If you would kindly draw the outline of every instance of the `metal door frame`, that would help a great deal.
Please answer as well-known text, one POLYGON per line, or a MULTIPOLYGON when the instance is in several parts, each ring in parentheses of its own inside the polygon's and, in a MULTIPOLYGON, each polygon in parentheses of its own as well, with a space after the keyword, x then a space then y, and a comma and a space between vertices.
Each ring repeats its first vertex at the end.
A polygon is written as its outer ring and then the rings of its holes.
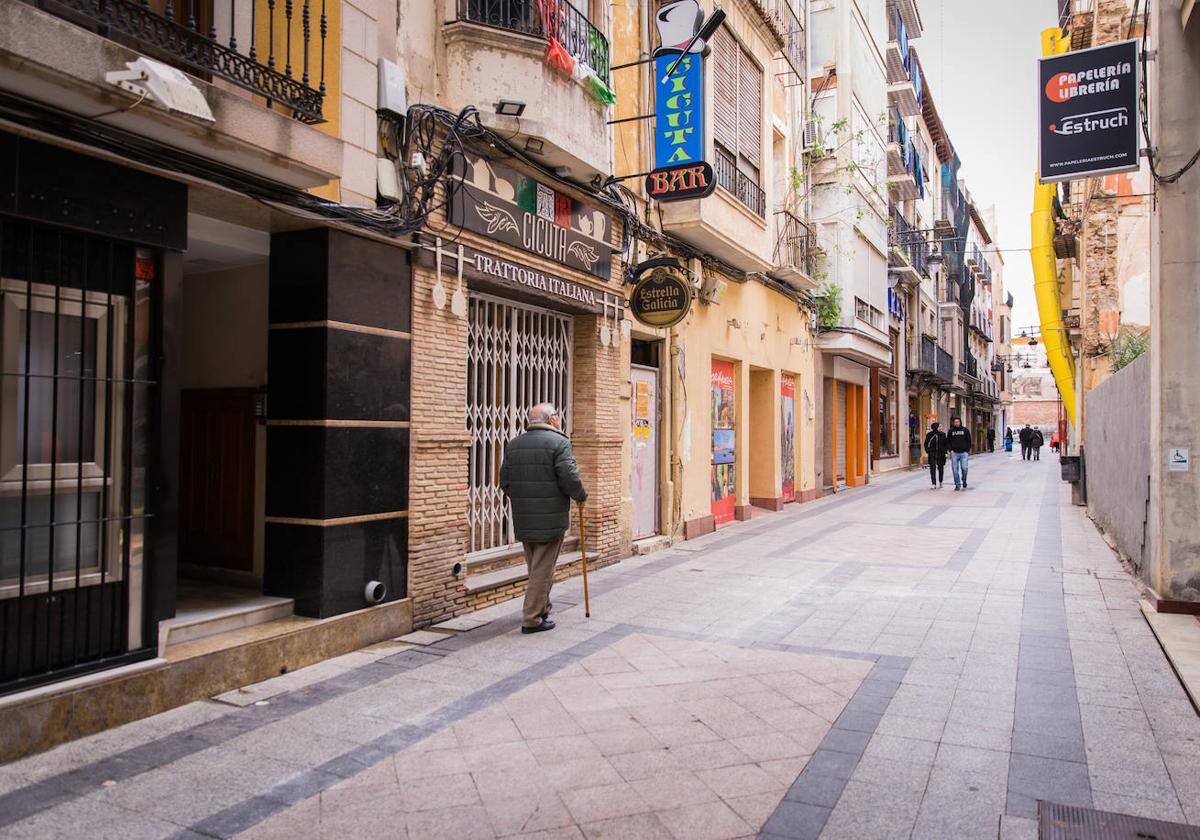
MULTIPOLYGON (((661 368, 630 363, 631 370, 640 370, 653 373, 655 380, 654 420, 655 424, 655 450, 654 454, 655 472, 654 492, 655 498, 653 507, 654 513, 654 521, 651 533, 642 537, 634 536, 634 539, 642 539, 648 536, 654 536, 662 533, 662 513, 661 509, 663 496, 662 487, 662 478, 664 473, 661 462, 662 448, 661 434, 662 408, 661 392, 663 379, 661 368)), ((633 407, 631 403, 631 428, 633 417, 633 407)), ((632 447, 630 466, 632 471, 632 447)), ((636 398, 633 393, 630 398, 636 398)))
POLYGON ((466 410, 467 430, 472 436, 468 459, 467 551, 469 555, 508 549, 518 544, 512 537, 511 509, 507 500, 494 483, 484 483, 485 475, 497 476, 507 441, 524 429, 524 415, 532 400, 552 400, 561 413, 564 431, 570 433, 573 380, 573 315, 473 291, 469 295, 468 320, 468 366, 466 410), (471 342, 480 330, 495 329, 494 325, 478 325, 477 309, 481 305, 503 310, 509 325, 501 338, 508 342, 504 384, 493 380, 490 387, 503 386, 506 405, 475 403, 472 395, 479 392, 479 379, 472 376, 485 362, 471 342), (522 312, 528 317, 545 319, 547 323, 558 323, 565 335, 552 337, 554 341, 564 340, 564 362, 557 370, 548 367, 539 372, 529 367, 529 358, 521 358, 520 333, 522 312), (556 378, 549 394, 530 395, 535 389, 547 386, 546 378, 535 384, 530 376, 556 378), (489 421, 498 427, 487 431, 492 440, 482 440, 477 433, 476 422, 486 426, 489 421))

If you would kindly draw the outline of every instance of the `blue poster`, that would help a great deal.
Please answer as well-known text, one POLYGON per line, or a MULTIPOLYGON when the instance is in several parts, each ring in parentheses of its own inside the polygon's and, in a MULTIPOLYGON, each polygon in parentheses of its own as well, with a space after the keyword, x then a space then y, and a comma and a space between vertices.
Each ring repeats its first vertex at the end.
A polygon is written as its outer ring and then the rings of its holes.
POLYGON ((665 73, 679 56, 677 52, 660 53, 655 59, 656 116, 655 121, 655 169, 700 162, 704 161, 704 121, 703 62, 699 54, 685 55, 672 75, 664 81, 665 73))

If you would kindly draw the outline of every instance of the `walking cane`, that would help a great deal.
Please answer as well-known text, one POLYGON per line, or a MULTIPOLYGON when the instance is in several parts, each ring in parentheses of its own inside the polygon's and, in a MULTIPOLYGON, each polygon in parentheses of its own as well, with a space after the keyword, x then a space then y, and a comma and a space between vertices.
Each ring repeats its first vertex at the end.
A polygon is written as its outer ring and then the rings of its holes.
POLYGON ((578 504, 580 539, 580 544, 582 559, 582 565, 583 587, 585 606, 585 618, 590 618, 590 605, 587 572, 587 562, 584 519, 584 511, 582 503, 578 504))

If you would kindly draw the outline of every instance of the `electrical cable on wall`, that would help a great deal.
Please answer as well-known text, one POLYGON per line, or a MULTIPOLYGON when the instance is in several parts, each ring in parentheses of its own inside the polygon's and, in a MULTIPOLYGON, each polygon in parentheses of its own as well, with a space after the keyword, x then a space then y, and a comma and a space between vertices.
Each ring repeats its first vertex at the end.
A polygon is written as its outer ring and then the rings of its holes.
MULTIPOLYGON (((1151 152, 1148 157, 1150 171, 1156 182, 1162 184, 1174 184, 1200 160, 1200 149, 1198 149, 1184 165, 1174 173, 1163 175, 1158 172, 1150 136, 1148 114, 1147 52, 1149 19, 1149 4, 1150 0, 1146 0, 1142 13, 1142 24, 1140 58, 1141 67, 1140 92, 1141 129, 1146 146, 1151 152)), ((1132 36, 1133 23, 1137 16, 1140 0, 1135 0, 1127 36, 1132 36)))

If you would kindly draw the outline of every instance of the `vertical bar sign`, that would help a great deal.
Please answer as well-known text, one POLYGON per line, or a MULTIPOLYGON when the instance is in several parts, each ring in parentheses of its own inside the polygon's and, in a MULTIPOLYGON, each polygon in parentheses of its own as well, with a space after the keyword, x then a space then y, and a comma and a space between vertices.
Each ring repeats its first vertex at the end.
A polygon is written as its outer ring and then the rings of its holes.
POLYGON ((711 166, 704 159, 704 89, 703 60, 699 52, 681 56, 678 50, 659 50, 654 59, 655 89, 655 169, 646 177, 646 189, 651 198, 661 201, 701 198, 710 194, 716 186, 711 166), (665 75, 678 58, 678 64, 669 78, 665 75))

